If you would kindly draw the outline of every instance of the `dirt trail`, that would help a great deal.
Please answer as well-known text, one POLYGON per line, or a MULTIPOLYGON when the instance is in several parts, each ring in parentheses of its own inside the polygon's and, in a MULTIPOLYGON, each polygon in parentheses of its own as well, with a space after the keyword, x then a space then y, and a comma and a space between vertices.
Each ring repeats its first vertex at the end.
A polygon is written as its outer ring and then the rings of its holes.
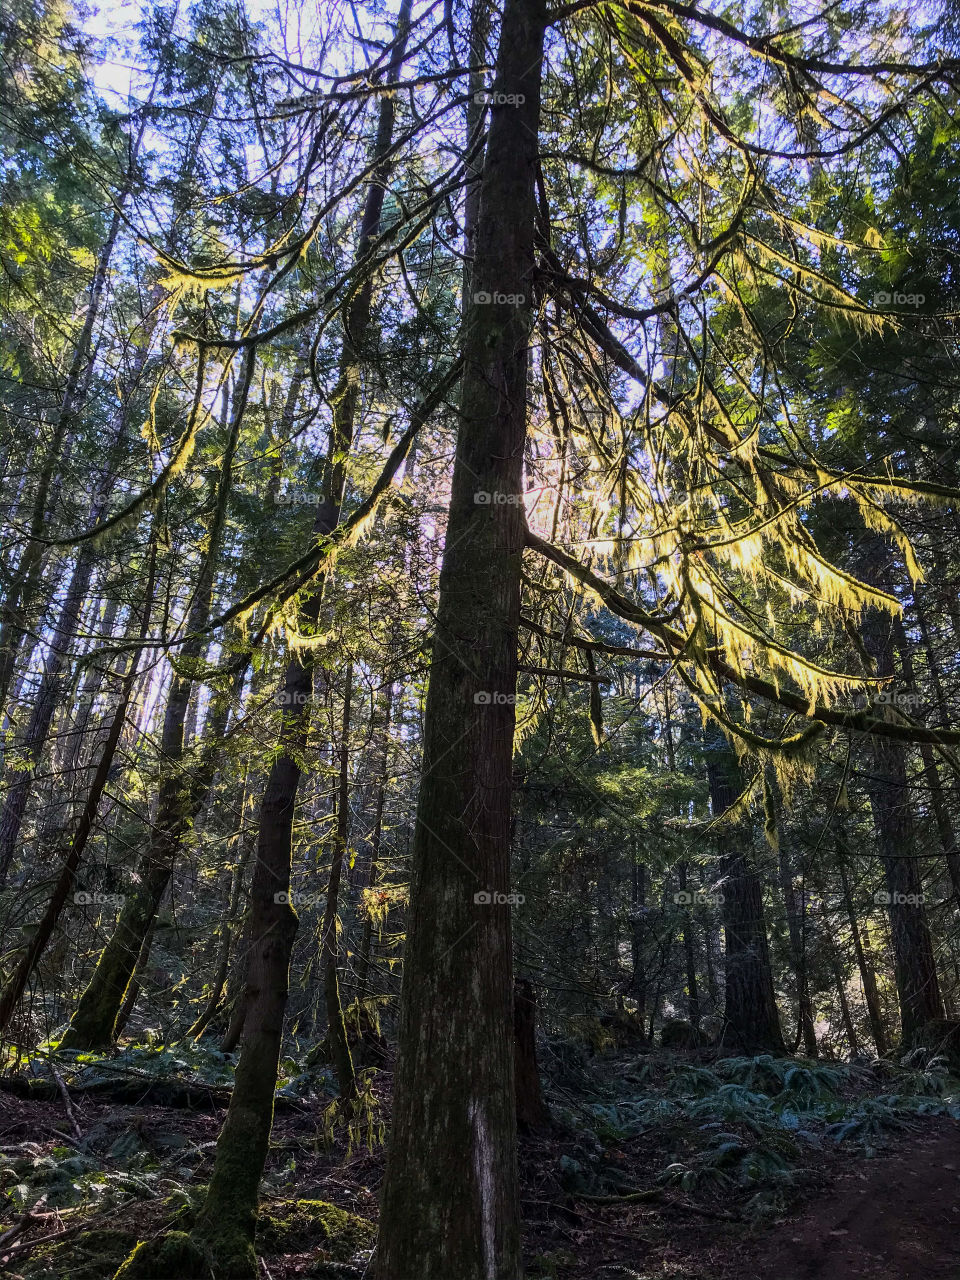
POLYGON ((943 1120, 933 1128, 907 1140, 842 1174, 831 1188, 808 1203, 796 1217, 774 1228, 748 1254, 730 1280, 863 1280, 960 1280, 960 1124, 943 1120))

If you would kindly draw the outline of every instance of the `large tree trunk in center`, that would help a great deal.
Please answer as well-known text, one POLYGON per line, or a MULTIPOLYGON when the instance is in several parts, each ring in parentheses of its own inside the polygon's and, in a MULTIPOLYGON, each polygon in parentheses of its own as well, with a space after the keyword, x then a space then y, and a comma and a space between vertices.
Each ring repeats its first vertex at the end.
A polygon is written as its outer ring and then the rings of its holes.
POLYGON ((414 842, 412 886, 405 957, 392 1137, 382 1198, 380 1241, 373 1271, 378 1280, 516 1280, 521 1272, 515 1140, 511 907, 495 897, 510 894, 510 793, 524 520, 520 501, 526 418, 526 377, 531 310, 537 147, 544 13, 538 0, 506 0, 493 91, 519 101, 493 106, 483 173, 471 289, 465 315, 462 405, 424 729, 424 763, 414 842))

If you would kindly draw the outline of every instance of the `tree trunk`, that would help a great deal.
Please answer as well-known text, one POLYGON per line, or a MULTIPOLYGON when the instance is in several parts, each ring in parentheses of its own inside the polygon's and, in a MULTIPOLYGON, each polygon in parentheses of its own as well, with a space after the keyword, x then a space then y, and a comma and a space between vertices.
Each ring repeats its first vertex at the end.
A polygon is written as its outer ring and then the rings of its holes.
POLYGON ((217 1013, 228 976, 233 937, 236 930, 245 869, 249 854, 250 842, 243 840, 243 828, 246 806, 247 784, 245 771, 234 839, 234 845, 237 852, 226 909, 225 919, 219 933, 219 941, 217 965, 209 996, 202 1011, 187 1033, 188 1037, 199 1039, 217 1013))
MULTIPOLYGON (((242 1024, 241 1052, 231 1103, 218 1141, 212 1179, 193 1236, 226 1275, 256 1278, 258 1269, 253 1247, 256 1224, 259 1186, 268 1149, 288 987, 289 967, 298 921, 289 901, 294 812, 310 718, 315 651, 309 648, 287 665, 282 695, 283 708, 278 749, 266 785, 260 811, 258 844, 251 891, 250 923, 245 939, 247 979, 237 1015, 242 1024)), ((369 275, 352 299, 344 319, 344 341, 328 445, 324 500, 314 524, 315 539, 330 533, 338 523, 346 489, 346 465, 353 442, 359 396, 362 349, 369 328, 373 283, 369 275)), ((381 98, 374 155, 378 162, 366 194, 357 251, 357 264, 367 260, 380 229, 385 188, 390 169, 396 103, 392 95, 381 98)), ((395 50, 383 74, 388 81, 397 75, 404 61, 412 0, 403 0, 398 16, 395 50)), ((301 624, 313 630, 319 621, 323 599, 323 577, 300 607, 301 624)))
POLYGON ((798 903, 789 856, 785 841, 781 835, 778 854, 780 882, 784 900, 790 946, 791 961, 797 988, 798 1015, 797 1042, 802 1039, 805 1055, 811 1059, 819 1056, 812 1009, 806 953, 806 925, 803 902, 798 903))
MULTIPOLYGON (((92 279, 84 319, 71 361, 34 500, 26 543, 15 571, 11 575, 0 609, 0 710, 5 707, 23 633, 21 610, 28 606, 41 574, 45 546, 41 539, 48 516, 48 503, 66 439, 75 425, 89 385, 92 356, 91 351, 94 328, 101 311, 109 275, 109 266, 122 223, 121 209, 131 191, 128 185, 120 194, 107 236, 101 248, 92 279)), ((136 144, 137 149, 144 134, 141 126, 136 144)))
MULTIPOLYGON (((696 968, 695 923, 693 912, 693 903, 691 902, 683 924, 683 941, 686 977, 687 1011, 688 1019, 695 1032, 699 1033, 701 1015, 696 968)), ((686 893, 688 877, 686 861, 681 861, 677 869, 679 889, 686 893)))
MULTIPOLYGON (((96 821, 99 804, 106 786, 118 744, 126 722, 131 697, 137 678, 140 657, 137 653, 123 682, 119 702, 115 709, 83 811, 64 858, 59 876, 42 917, 34 931, 29 945, 0 996, 0 1032, 6 1027, 49 940, 76 881, 76 874, 85 848, 96 821)), ((139 631, 141 640, 148 634, 155 584, 156 526, 155 522, 150 545, 146 591, 139 631)))
POLYGON ((167 703, 161 740, 161 754, 166 767, 160 783, 156 818, 151 828, 147 850, 138 864, 134 889, 126 896, 116 926, 81 997, 62 1044, 69 1048, 91 1050, 107 1047, 115 1039, 120 1011, 157 911, 170 882, 177 853, 200 807, 215 770, 218 743, 225 730, 230 708, 229 694, 220 690, 211 718, 211 734, 207 742, 207 758, 200 769, 183 769, 182 733, 191 682, 176 676, 167 703))
POLYGON ((141 989, 142 977, 148 965, 152 943, 156 927, 156 916, 154 916, 144 938, 133 974, 124 996, 123 1002, 117 1016, 114 1029, 115 1038, 120 1039, 133 1012, 141 989))
POLYGON ((402 992, 392 1134, 382 1195, 380 1237, 373 1274, 381 1280, 518 1280, 521 1271, 513 1050, 512 930, 510 904, 510 798, 524 520, 521 499, 534 258, 535 188, 545 14, 538 0, 505 0, 494 90, 508 102, 493 106, 484 163, 471 289, 465 312, 461 411, 424 726, 424 760, 417 815, 402 992))
POLYGON ((859 1052, 859 1045, 846 993, 844 977, 841 966, 835 947, 831 944, 831 962, 841 1013, 841 1017, 850 1047, 851 1055, 856 1056, 859 1052))
MULTIPOLYGON (((955 901, 960 907, 960 858, 956 846, 957 842, 932 748, 929 743, 919 743, 924 782, 927 788, 940 842, 944 853, 955 901)), ((917 689, 914 667, 910 650, 910 644, 901 620, 896 618, 894 626, 896 645, 905 682, 912 691, 917 689)), ((939 679, 932 666, 931 671, 932 682, 939 695, 939 679)))
MULTIPOLYGON (((138 863, 134 891, 126 897, 116 927, 79 1002, 63 1042, 65 1047, 87 1050, 104 1048, 114 1040, 118 1016, 152 922, 171 878, 178 851, 201 806, 214 775, 219 745, 228 721, 231 701, 228 691, 218 688, 210 715, 206 760, 194 769, 185 767, 185 724, 194 680, 174 672, 166 704, 160 744, 160 776, 157 807, 146 850, 138 863)), ((219 478, 214 488, 215 507, 187 621, 182 660, 195 663, 207 648, 201 633, 209 618, 232 478, 233 462, 253 375, 255 347, 248 350, 232 401, 228 437, 219 478)), ((239 688, 243 677, 235 678, 235 686, 239 688)))
POLYGON ((631 993, 637 1004, 637 1017, 642 1027, 646 1016, 647 994, 646 961, 645 951, 646 937, 646 866, 637 860, 637 850, 634 848, 631 866, 631 960, 632 966, 631 993))
MULTIPOLYGON (((54 714, 64 695, 64 669, 67 664, 67 651, 77 635, 81 610, 88 593, 95 564, 94 548, 88 542, 80 550, 55 627, 43 673, 20 750, 29 768, 19 771, 10 781, 0 814, 0 887, 4 884, 19 840, 21 828, 34 781, 34 771, 43 753, 54 714)), ((95 524, 103 512, 105 503, 95 501, 91 508, 90 523, 95 524)))
POLYGON ((883 1056, 886 1051, 886 1038, 875 974, 866 955, 852 898, 845 863, 845 848, 839 835, 837 845, 837 855, 845 906, 851 930, 852 939, 861 977, 861 981, 872 1035, 878 1056, 883 1056))
MULTIPOLYGON (((720 835, 725 951, 725 1020, 720 1043, 741 1052, 785 1052, 776 1001, 763 909, 762 884, 747 849, 748 833, 742 829, 720 835)), ((717 818, 725 812, 741 793, 742 783, 736 758, 718 729, 712 727, 704 747, 712 811, 717 818)))
MULTIPOLYGON (((390 733, 393 710, 393 684, 388 682, 383 699, 382 745, 378 753, 374 824, 371 839, 371 849, 368 876, 368 888, 372 891, 376 886, 378 877, 386 793, 390 766, 390 733)), ((373 920, 368 909, 364 916, 360 950, 357 966, 358 998, 363 999, 369 996, 371 988, 370 978, 373 931, 373 920)))
POLYGON ((349 816, 349 743, 353 673, 352 663, 348 663, 346 671, 340 749, 340 762, 336 826, 320 943, 320 955, 323 972, 324 995, 327 1018, 327 1039, 341 1099, 350 1102, 356 1094, 356 1081, 340 994, 338 968, 339 953, 338 934, 339 913, 338 908, 343 865, 348 846, 350 825, 349 816))
MULTIPOLYGON (((870 765, 866 785, 873 814, 877 848, 883 865, 904 1045, 909 1047, 927 1024, 943 1017, 943 1013, 933 949, 923 898, 923 884, 916 849, 904 744, 892 739, 876 737, 869 744, 870 765)), ((894 650, 895 629, 891 619, 873 608, 866 614, 863 625, 863 642, 879 677, 894 677, 894 650)), ((891 579, 888 550, 881 536, 867 533, 862 541, 862 567, 867 581, 889 591, 891 579)))
POLYGON ((550 1114, 543 1097, 536 1052, 536 991, 529 979, 517 978, 514 985, 514 1025, 516 1110, 518 1127, 525 1132, 547 1128, 551 1123, 550 1114))

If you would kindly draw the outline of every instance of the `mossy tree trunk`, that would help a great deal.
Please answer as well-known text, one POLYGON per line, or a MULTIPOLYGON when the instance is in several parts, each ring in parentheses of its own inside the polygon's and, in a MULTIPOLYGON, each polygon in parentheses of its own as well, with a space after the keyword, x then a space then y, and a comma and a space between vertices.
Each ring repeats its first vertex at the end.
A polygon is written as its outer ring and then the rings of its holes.
POLYGON ((246 1016, 233 1093, 224 1125, 218 1140, 215 1165, 205 1202, 194 1232, 195 1239, 215 1258, 218 1276, 252 1278, 258 1274, 254 1248, 259 1185, 268 1148, 288 986, 289 961, 297 928, 297 916, 289 901, 293 818, 302 757, 306 744, 313 669, 291 662, 285 678, 282 735, 283 752, 273 763, 261 805, 258 843, 251 888, 249 921, 247 933, 246 1016))
POLYGON ((526 421, 526 388, 534 261, 535 186, 545 14, 539 0, 505 0, 493 92, 504 100, 492 106, 481 188, 471 289, 465 310, 461 410, 424 725, 423 773, 416 822, 403 980, 392 1133, 381 1203, 380 1237, 373 1269, 379 1280, 517 1280, 521 1272, 513 1053, 512 935, 510 905, 492 896, 510 894, 510 802, 522 554, 525 534, 521 494, 526 421))
MULTIPOLYGON (((137 968, 153 922, 171 878, 177 853, 203 800, 206 786, 198 786, 198 771, 183 768, 183 728, 191 681, 176 677, 167 702, 161 740, 161 752, 166 766, 161 777, 157 811, 146 851, 137 867, 136 888, 126 896, 115 928, 82 995, 62 1043, 64 1047, 87 1050, 101 1049, 111 1044, 116 1036, 120 1012, 137 968)), ((202 771, 206 785, 212 778, 218 742, 225 730, 231 701, 221 690, 211 710, 206 739, 207 759, 202 771)))

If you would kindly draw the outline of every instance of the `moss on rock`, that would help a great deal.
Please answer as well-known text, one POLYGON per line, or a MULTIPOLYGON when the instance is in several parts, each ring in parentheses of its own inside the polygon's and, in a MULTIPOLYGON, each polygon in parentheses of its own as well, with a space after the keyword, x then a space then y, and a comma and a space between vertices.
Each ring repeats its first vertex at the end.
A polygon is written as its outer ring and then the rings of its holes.
POLYGON ((185 1232, 171 1232, 156 1240, 141 1242, 117 1270, 114 1280, 173 1280, 210 1280, 212 1272, 202 1252, 185 1232))
POLYGON ((71 1280, 109 1280, 136 1244, 137 1236, 130 1231, 101 1229, 83 1232, 59 1244, 52 1244, 37 1251, 28 1262, 23 1272, 24 1280, 45 1280, 49 1277, 61 1278, 69 1276, 71 1280))
POLYGON ((273 1204, 267 1209, 261 1210, 257 1232, 257 1244, 266 1253, 284 1253, 322 1247, 325 1259, 344 1261, 361 1249, 371 1246, 376 1230, 371 1222, 327 1202, 319 1200, 298 1200, 289 1203, 273 1204))

